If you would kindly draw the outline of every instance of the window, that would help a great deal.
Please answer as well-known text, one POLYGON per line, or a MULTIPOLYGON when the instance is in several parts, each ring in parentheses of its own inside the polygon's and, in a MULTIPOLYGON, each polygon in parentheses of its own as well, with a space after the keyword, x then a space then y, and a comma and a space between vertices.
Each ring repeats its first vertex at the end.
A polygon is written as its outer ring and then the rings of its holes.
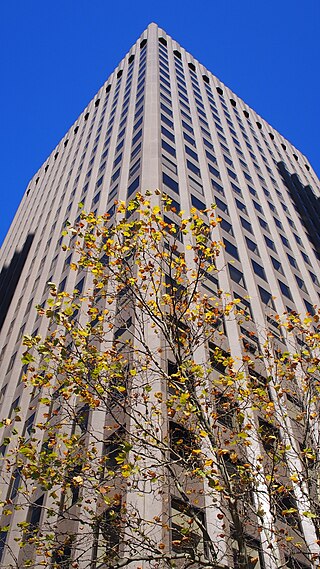
POLYGON ((312 315, 316 314, 315 313, 315 310, 313 305, 305 299, 304 298, 304 302, 307 312, 311 314, 312 315))
POLYGON ((105 461, 105 465, 106 469, 112 471, 117 470, 120 466, 120 461, 116 461, 122 449, 121 445, 123 442, 125 432, 123 428, 121 427, 110 436, 105 443, 104 451, 105 461))
POLYGON ((177 167, 175 163, 170 160, 165 156, 163 154, 162 158, 162 162, 165 167, 166 167, 175 174, 177 174, 177 167))
POLYGON ((217 292, 218 288, 218 279, 215 277, 210 273, 204 270, 201 270, 201 274, 203 278, 202 282, 202 286, 208 289, 208 290, 217 292))
POLYGON ((176 461, 181 458, 189 462, 195 462, 195 455, 192 454, 192 451, 195 447, 195 442, 191 432, 181 425, 170 420, 169 427, 170 437, 170 441, 171 459, 176 461))
POLYGON ((200 211, 202 211, 206 209, 206 208, 205 204, 201 201, 195 196, 192 193, 191 196, 191 202, 194 207, 200 211))
POLYGON ((239 260, 239 258, 238 251, 236 246, 226 239, 224 237, 223 241, 227 252, 228 253, 236 259, 239 260))
MULTIPOLYGON (((264 569, 265 567, 263 559, 261 544, 257 541, 248 536, 246 540, 246 547, 249 558, 249 565, 250 569, 264 569)), ((234 569, 239 569, 240 566, 242 566, 242 562, 240 565, 240 555, 238 549, 238 545, 235 539, 233 542, 233 565, 234 569)))
POLYGON ((289 242, 287 238, 281 234, 280 233, 280 237, 283 243, 287 248, 291 249, 289 242))
MULTIPOLYGON (((141 138, 142 134, 142 130, 141 130, 133 137, 132 142, 132 147, 134 146, 137 141, 141 138)), ((164 128, 163 126, 162 128, 164 128)), ((167 132, 169 132, 168 130, 167 132)))
POLYGON ((248 249, 255 253, 256 255, 260 256, 259 254, 259 250, 257 244, 253 241, 247 237, 245 237, 245 238, 247 245, 248 249))
POLYGON ((206 149, 206 155, 209 160, 214 163, 218 162, 217 161, 215 156, 208 151, 206 149))
POLYGON ((263 447, 267 454, 271 453, 274 454, 277 450, 280 440, 280 434, 278 429, 271 423, 259 418, 259 427, 258 431, 260 434, 261 440, 263 447))
POLYGON ((292 491, 286 490, 286 492, 277 493, 277 492, 274 493, 274 497, 276 502, 276 507, 278 516, 286 523, 291 526, 296 527, 301 531, 299 517, 298 513, 297 504, 292 491))
POLYGON ((237 199, 235 199, 235 202, 238 209, 244 213, 247 214, 247 210, 245 204, 244 204, 240 201, 237 199))
POLYGON ((224 196, 225 194, 222 186, 215 180, 211 180, 212 185, 213 189, 217 191, 222 195, 224 196))
POLYGON ((265 230, 270 233, 270 230, 268 225, 266 221, 258 216, 258 220, 261 227, 265 230))
POLYGON ((176 152, 174 148, 166 142, 167 141, 162 140, 162 148, 175 157, 176 156, 176 152))
POLYGON ((318 286, 320 286, 320 285, 319 281, 317 277, 313 272, 309 271, 310 276, 312 280, 314 283, 315 284, 318 286))
POLYGON ((29 534, 36 531, 39 525, 42 511, 42 507, 44 499, 44 496, 42 496, 32 504, 29 509, 27 519, 29 525, 27 530, 29 534))
POLYGON ((306 263, 310 265, 311 267, 311 263, 310 259, 307 254, 302 251, 301 252, 302 256, 306 263))
POLYGON ((163 122, 169 126, 172 130, 174 130, 174 126, 172 121, 165 115, 161 114, 161 118, 162 122, 163 122))
POLYGON ((192 171, 194 173, 201 178, 201 175, 199 167, 195 165, 190 161, 187 158, 187 165, 188 169, 192 171))
POLYGON ((291 255, 287 253, 287 256, 290 263, 294 268, 298 268, 297 262, 296 261, 291 255))
POLYGON ((231 280, 243 287, 245 288, 245 282, 243 273, 235 267, 229 264, 228 263, 228 268, 231 280))
POLYGON ((187 134, 188 133, 183 132, 183 136, 185 140, 186 141, 191 145, 195 147, 196 147, 196 144, 193 138, 187 134))
POLYGON ((185 144, 185 150, 187 154, 197 161, 198 161, 198 156, 196 152, 195 152, 187 146, 185 144))
POLYGON ((129 185, 127 193, 127 197, 129 198, 138 187, 139 185, 139 176, 129 185))
POLYGON ((270 238, 265 235, 264 236, 265 242, 268 247, 275 252, 276 252, 276 248, 274 243, 270 238))
POLYGON ((178 552, 190 552, 194 553, 196 550, 199 553, 203 552, 204 545, 203 542, 203 533, 201 529, 205 522, 204 513, 200 510, 179 500, 173 498, 171 502, 171 518, 170 522, 171 528, 171 542, 172 550, 178 552))
POLYGON ((99 535, 98 542, 97 561, 104 561, 105 555, 109 560, 117 554, 119 547, 121 532, 121 507, 116 502, 113 507, 104 511, 99 520, 99 535))
POLYGON ((34 433, 33 426, 34 422, 36 413, 33 413, 26 421, 24 427, 24 434, 27 434, 29 438, 31 435, 33 431, 34 433))
POLYGON ((248 231, 249 232, 253 234, 252 226, 251 226, 250 222, 249 222, 245 219, 240 216, 240 220, 242 227, 248 231))
POLYGON ((208 166, 210 173, 212 173, 216 178, 220 179, 221 177, 219 171, 210 164, 208 164, 208 166))
POLYGON ((186 122, 182 120, 182 125, 186 130, 192 134, 194 134, 193 128, 187 123, 186 122))
POLYGON ((225 212, 225 213, 229 215, 229 213, 228 209, 227 204, 217 197, 215 197, 215 201, 217 206, 220 210, 225 212))
POLYGON ((234 235, 231 223, 230 223, 223 218, 221 218, 221 220, 220 224, 221 228, 229 234, 233 236, 235 236, 234 235))
POLYGON ((282 230, 283 230, 283 226, 280 220, 279 221, 276 217, 272 218, 274 219, 275 223, 279 229, 280 228, 282 230))
POLYGON ((17 354, 17 352, 15 352, 12 356, 9 362, 9 363, 6 373, 8 373, 13 367, 17 354))
POLYGON ((232 182, 231 181, 231 186, 235 193, 236 193, 240 196, 242 197, 242 193, 240 188, 235 184, 232 182))
POLYGON ((252 259, 251 260, 252 265, 255 273, 257 275, 261 278, 265 280, 267 280, 264 268, 258 263, 252 259))
POLYGON ((218 422, 222 424, 227 427, 232 428, 233 425, 234 407, 235 404, 233 399, 228 399, 230 398, 222 395, 216 395, 215 400, 216 411, 218 416, 217 418, 218 422))
POLYGON ((274 310, 275 308, 273 300, 271 293, 266 290, 258 285, 258 288, 261 299, 263 303, 264 304, 274 310))
POLYGON ((176 193, 179 194, 179 187, 178 182, 174 180, 169 176, 165 173, 164 172, 162 176, 163 182, 164 184, 176 193))
POLYGON ((292 301, 293 300, 292 297, 289 287, 284 283, 282 281, 278 280, 278 281, 282 294, 292 301))
POLYGON ((301 246, 303 246, 302 240, 301 239, 297 234, 293 233, 294 236, 297 243, 301 246))
POLYGON ((296 280, 299 287, 302 291, 307 293, 307 290, 304 282, 299 276, 295 275, 296 280))
POLYGON ((167 129, 163 126, 161 126, 161 131, 163 135, 167 137, 167 138, 173 142, 175 141, 175 138, 173 133, 172 133, 167 129))
POLYGON ((277 271, 283 275, 284 275, 284 272, 281 264, 278 260, 271 256, 270 256, 273 266, 277 271))
POLYGON ((260 204, 254 200, 252 200, 254 206, 256 210, 260 212, 261 213, 263 213, 263 210, 260 204))
POLYGON ((203 188, 201 184, 196 180, 190 176, 189 177, 189 181, 190 187, 198 192, 202 195, 203 195, 203 188))

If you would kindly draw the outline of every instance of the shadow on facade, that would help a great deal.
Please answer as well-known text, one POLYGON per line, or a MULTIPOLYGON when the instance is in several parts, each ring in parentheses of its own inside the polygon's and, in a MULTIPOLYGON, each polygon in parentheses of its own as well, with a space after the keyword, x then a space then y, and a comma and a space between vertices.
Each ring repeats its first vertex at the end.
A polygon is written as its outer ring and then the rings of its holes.
POLYGON ((29 252, 34 237, 33 233, 28 235, 21 251, 16 251, 9 265, 3 267, 0 276, 0 330, 1 330, 17 286, 29 252))
POLYGON ((297 210, 301 217, 302 222, 308 233, 311 241, 315 248, 320 257, 320 235, 319 230, 320 208, 320 198, 315 195, 310 185, 304 186, 296 173, 290 174, 287 169, 285 163, 281 161, 277 165, 285 185, 289 191, 295 203, 297 210))

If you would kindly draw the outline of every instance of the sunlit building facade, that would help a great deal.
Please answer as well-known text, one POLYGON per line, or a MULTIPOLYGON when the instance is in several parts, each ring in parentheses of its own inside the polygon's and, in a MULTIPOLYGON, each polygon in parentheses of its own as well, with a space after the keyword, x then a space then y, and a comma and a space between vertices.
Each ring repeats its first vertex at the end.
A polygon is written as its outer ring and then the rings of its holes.
MULTIPOLYGON (((208 291, 229 290, 240 299, 243 310, 251 314, 252 319, 242 325, 241 336, 234 333, 233 324, 226 322, 223 347, 237 354, 243 345, 254 354, 259 348, 261 330, 271 329, 282 350, 282 341, 274 315, 286 311, 313 312, 313 306, 319 303, 319 212, 320 183, 307 158, 158 26, 151 23, 56 147, 29 183, 1 250, 0 269, 1 372, 0 377, 1 417, 14 417, 14 409, 20 408, 21 421, 17 427, 25 435, 31 432, 37 417, 37 408, 21 381, 24 370, 21 362, 23 334, 46 334, 47 321, 38 317, 34 307, 45 302, 48 295, 47 281, 58 283, 60 290, 72 290, 84 285, 84 275, 70 270, 73 255, 62 250, 62 232, 68 219, 74 224, 80 217, 79 202, 84 203, 84 210, 113 215, 115 200, 129 200, 139 191, 159 189, 171 197, 177 212, 194 208, 200 212, 215 203, 221 221, 216 235, 225 245, 218 260, 220 270, 205 283, 208 291)), ((1 533, 1 567, 11 566, 12 558, 20 559, 11 530, 1 533)), ((11 425, 2 430, 1 455, 6 456, 11 425)), ((255 568, 270 567, 261 554, 255 568)), ((172 222, 178 222, 178 216, 173 211, 168 214, 172 222)), ((20 513, 14 512, 10 524, 14 524, 20 513)), ((4 485, 1 499, 6 498, 8 486, 4 485)), ((306 559, 298 567, 310 567, 306 559)), ((16 489, 9 487, 14 501, 16 489)))

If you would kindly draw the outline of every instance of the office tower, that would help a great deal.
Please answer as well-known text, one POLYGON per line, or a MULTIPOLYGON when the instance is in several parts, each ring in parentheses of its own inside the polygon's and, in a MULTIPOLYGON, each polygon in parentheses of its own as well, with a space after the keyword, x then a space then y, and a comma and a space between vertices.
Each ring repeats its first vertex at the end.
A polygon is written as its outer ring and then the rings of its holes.
MULTIPOLYGON (((217 230, 225 246, 219 257, 219 272, 209 275, 205 286, 210 294, 231 290, 239 300, 243 311, 252 314, 252 319, 242 325, 241 337, 234 333, 233 323, 226 322, 221 346, 232 353, 239 353, 243 345, 253 354, 258 351, 261 330, 269 329, 284 350, 275 315, 285 312, 312 313, 319 300, 319 181, 305 156, 295 148, 160 28, 151 23, 29 183, 2 248, 1 257, 1 379, 2 417, 14 418, 14 409, 20 408, 21 423, 14 424, 26 437, 30 436, 37 419, 37 407, 21 381, 26 367, 21 365, 22 339, 24 333, 46 335, 48 320, 39 317, 33 307, 44 304, 48 296, 47 282, 57 282, 61 291, 85 288, 85 275, 70 270, 72 252, 67 253, 60 248, 65 239, 61 234, 68 220, 75 224, 80 218, 79 202, 83 202, 85 211, 114 214, 116 200, 128 201, 140 191, 160 189, 171 198, 176 211, 167 215, 178 224, 177 211, 193 208, 200 212, 214 204, 222 222, 217 230)), ((15 531, 1 532, 1 565, 6 568, 16 558, 18 567, 23 566, 23 556, 14 540, 15 531)), ((282 553, 283 567, 311 567, 309 557, 289 561, 282 553)), ((254 567, 276 568, 260 551, 254 567)), ((7 439, 13 426, 11 422, 4 430, 1 451, 4 457, 8 451, 7 439)), ((34 516, 40 515, 45 496, 35 496, 34 516)), ((14 528, 16 521, 24 521, 18 510, 10 518, 10 528, 14 528)), ((12 502, 16 498, 17 484, 9 486, 12 502)), ((226 566, 231 562, 220 558, 219 565, 226 566)), ((315 537, 311 534, 305 538, 313 545, 315 537)), ((2 500, 7 496, 7 488, 3 488, 2 500)), ((305 521, 302 532, 309 532, 305 521)))

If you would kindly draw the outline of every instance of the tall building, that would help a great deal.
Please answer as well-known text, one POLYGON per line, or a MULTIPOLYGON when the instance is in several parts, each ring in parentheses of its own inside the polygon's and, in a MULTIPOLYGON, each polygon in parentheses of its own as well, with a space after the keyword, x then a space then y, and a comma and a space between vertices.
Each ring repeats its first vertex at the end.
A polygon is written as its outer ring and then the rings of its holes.
MULTIPOLYGON (((14 418, 14 410, 19 406, 21 421, 17 426, 26 437, 37 420, 37 408, 21 381, 25 368, 21 365, 22 339, 24 333, 46 335, 48 321, 39 317, 33 307, 44 303, 48 295, 47 281, 58 283, 61 291, 83 287, 83 275, 69 269, 73 256, 62 250, 62 232, 68 219, 73 223, 80 219, 79 201, 83 203, 85 211, 114 214, 114 200, 129 200, 139 191, 160 189, 172 199, 177 211, 195 208, 200 212, 215 203, 221 222, 217 231, 225 246, 219 257, 219 271, 208 280, 206 289, 215 294, 219 289, 230 291, 240 299, 242 308, 252 314, 252 319, 243 325, 241 339, 234 331, 232 322, 225 322, 223 347, 237 354, 245 343, 253 354, 258 349, 261 330, 270 329, 281 345, 281 336, 273 315, 285 312, 312 313, 319 300, 319 256, 320 252, 319 207, 320 183, 307 158, 175 41, 155 24, 150 24, 56 147, 29 183, 1 250, 0 311, 1 333, 1 417, 14 418)), ((23 567, 23 560, 12 529, 1 533, 1 567, 23 567)), ((310 557, 289 561, 283 553, 283 567, 311 567, 310 557)), ((276 565, 260 552, 253 568, 276 569, 276 565)), ((4 457, 8 449, 7 439, 13 423, 4 428, 0 451, 4 457)), ((310 543, 314 543, 313 530, 307 527, 307 520, 302 529, 310 543)), ((22 520, 20 510, 12 513, 10 527, 22 520)), ((177 212, 169 214, 172 222, 178 222, 177 212)), ((2 490, 2 499, 7 496, 7 480, 2 490)), ((222 567, 231 562, 220 559, 222 567)), ((2 526, 8 518, 3 515, 2 526)))

